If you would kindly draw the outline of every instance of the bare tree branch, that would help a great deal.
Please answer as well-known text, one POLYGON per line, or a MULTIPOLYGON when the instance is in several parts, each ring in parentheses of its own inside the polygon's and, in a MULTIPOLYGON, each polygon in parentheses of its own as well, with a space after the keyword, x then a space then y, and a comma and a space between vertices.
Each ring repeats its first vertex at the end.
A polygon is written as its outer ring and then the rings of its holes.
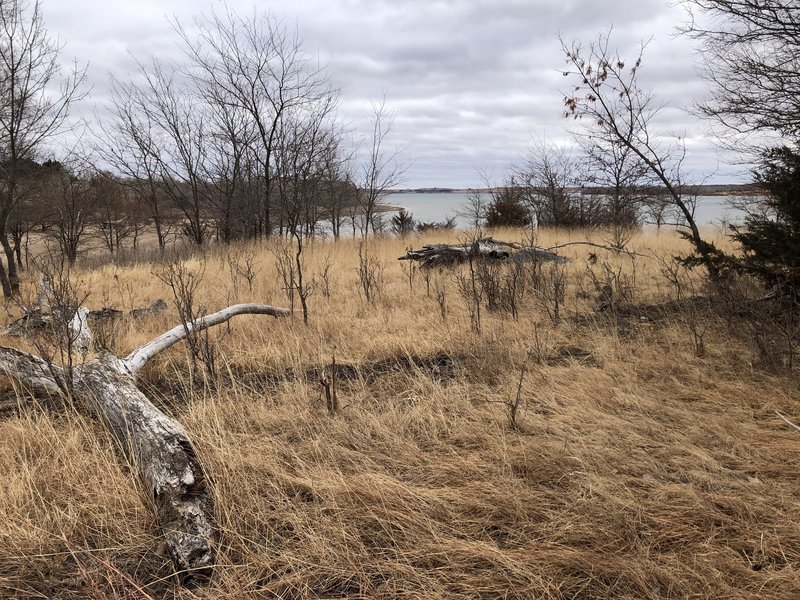
POLYGON ((790 426, 799 431, 800 431, 800 426, 790 421, 787 417, 777 410, 775 410, 776 415, 786 423, 790 426))
POLYGON ((206 316, 189 325, 189 331, 181 324, 168 331, 129 354, 124 360, 125 365, 132 374, 136 374, 150 359, 187 337, 190 331, 197 332, 224 323, 237 315, 250 314, 261 314, 277 317, 290 315, 290 310, 267 305, 253 304, 238 304, 206 316))

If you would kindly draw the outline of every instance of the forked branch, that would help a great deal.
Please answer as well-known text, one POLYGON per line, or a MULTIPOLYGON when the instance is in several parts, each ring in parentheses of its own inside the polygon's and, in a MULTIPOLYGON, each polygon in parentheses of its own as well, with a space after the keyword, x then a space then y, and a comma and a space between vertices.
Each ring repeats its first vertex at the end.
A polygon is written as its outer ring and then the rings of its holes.
MULTIPOLYGON (((123 452, 137 468, 140 477, 153 500, 157 520, 168 552, 181 579, 200 581, 209 577, 215 564, 217 532, 214 517, 214 498, 198 455, 187 433, 180 424, 157 408, 136 386, 135 374, 152 357, 185 338, 193 331, 199 331, 221 324, 240 314, 289 315, 289 310, 260 304, 241 304, 228 307, 184 327, 180 325, 161 335, 123 359, 105 351, 75 367, 60 365, 11 348, 0 347, 0 371, 36 391, 64 393, 63 382, 68 371, 74 396, 96 407, 123 452)), ((70 348, 85 356, 91 344, 91 332, 86 321, 87 309, 79 307, 68 323, 70 348)))

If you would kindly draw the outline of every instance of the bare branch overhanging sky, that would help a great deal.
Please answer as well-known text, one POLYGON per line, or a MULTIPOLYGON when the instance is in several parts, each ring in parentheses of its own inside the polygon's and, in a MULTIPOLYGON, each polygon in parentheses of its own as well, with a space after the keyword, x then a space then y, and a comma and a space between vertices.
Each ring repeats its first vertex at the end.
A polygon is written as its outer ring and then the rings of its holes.
MULTIPOLYGON (((653 38, 646 50, 641 78, 667 108, 658 116, 658 129, 687 139, 686 167, 699 179, 722 183, 747 179, 746 169, 718 151, 706 124, 684 110, 707 92, 696 72, 698 59, 688 39, 675 36, 675 28, 685 16, 682 9, 662 0, 598 0, 591 2, 560 0, 279 0, 255 3, 255 7, 297 26, 307 51, 318 57, 334 84, 342 89, 339 116, 352 127, 355 136, 367 133, 371 101, 385 95, 387 104, 397 112, 391 143, 402 146, 409 165, 404 187, 465 187, 482 185, 478 172, 484 170, 499 177, 506 166, 519 160, 534 139, 558 142, 569 140, 568 128, 576 126, 562 117, 562 93, 568 81, 560 74, 564 64, 558 38, 590 42, 612 25, 614 42, 622 55, 634 56, 642 40, 653 38)), ((89 119, 95 111, 101 116, 109 91, 109 73, 123 79, 136 68, 134 59, 181 57, 169 17, 187 24, 200 13, 225 8, 221 2, 130 0, 73 0, 69 2, 43 1, 46 25, 64 44, 63 59, 89 63, 88 78, 93 91, 78 109, 89 119)), ((227 6, 238 14, 252 13, 253 0, 228 0, 227 6)))

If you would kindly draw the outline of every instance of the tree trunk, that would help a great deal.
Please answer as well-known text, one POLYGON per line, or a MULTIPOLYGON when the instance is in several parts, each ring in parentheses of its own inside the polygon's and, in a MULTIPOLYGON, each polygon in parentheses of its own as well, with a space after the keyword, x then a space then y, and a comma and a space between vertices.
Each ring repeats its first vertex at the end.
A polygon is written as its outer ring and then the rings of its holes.
POLYGON ((74 391, 80 397, 91 402, 103 416, 106 423, 122 450, 136 467, 154 503, 158 522, 165 539, 165 544, 182 580, 209 578, 214 563, 214 542, 216 538, 213 516, 213 500, 201 465, 187 434, 180 424, 157 409, 136 386, 135 379, 122 360, 110 353, 106 353, 77 370, 74 391))
POLYGON ((13 294, 5 266, 0 258, 0 286, 2 287, 4 298, 11 298, 13 294))
POLYGON ((4 232, 0 237, 0 242, 1 243, 6 257, 7 265, 7 273, 11 294, 15 295, 19 293, 19 281, 16 262, 13 249, 8 239, 8 234, 4 232))

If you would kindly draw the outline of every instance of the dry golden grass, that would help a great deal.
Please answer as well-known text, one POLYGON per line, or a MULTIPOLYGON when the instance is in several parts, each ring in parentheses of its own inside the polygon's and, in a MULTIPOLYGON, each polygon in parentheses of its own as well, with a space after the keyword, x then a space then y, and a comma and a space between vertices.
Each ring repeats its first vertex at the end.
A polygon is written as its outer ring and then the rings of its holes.
MULTIPOLYGON (((385 267, 382 295, 368 305, 357 291, 355 242, 319 243, 308 250, 307 274, 317 274, 330 256, 331 298, 314 293, 308 328, 299 319, 240 318, 216 332, 225 380, 215 393, 190 385, 185 350, 176 346, 146 369, 142 384, 152 399, 184 424, 196 441, 214 487, 221 538, 218 567, 208 588, 184 590, 174 584, 169 561, 158 553, 159 539, 148 501, 101 424, 71 408, 19 397, 20 407, 0 419, 0 597, 83 598, 129 597, 180 598, 785 598, 800 596, 800 435, 773 416, 775 408, 800 416, 795 379, 758 368, 748 342, 711 314, 668 312, 662 318, 596 317, 588 268, 600 273, 603 260, 619 266, 630 284, 628 305, 663 302, 675 297, 654 259, 614 258, 599 250, 595 267, 587 264, 587 248, 571 246, 563 320, 554 324, 534 294, 527 295, 518 320, 484 310, 482 334, 474 333, 450 270, 433 273, 430 288, 445 291, 446 322, 418 273, 412 290, 397 260, 408 244, 453 240, 451 233, 420 239, 370 242, 385 267), (329 363, 334 353, 343 375, 339 380, 340 414, 328 415, 314 371, 329 363), (515 398, 521 369, 532 347, 517 430, 510 426, 507 403, 515 398), (703 326, 705 355, 697 357, 689 323, 703 326)), ((223 250, 207 252, 206 271, 199 301, 211 311, 233 302, 255 301, 286 305, 272 254, 262 245, 234 249, 254 253, 259 272, 252 293, 242 280, 236 295, 223 250)), ((158 266, 146 264, 123 268, 107 266, 75 274, 90 294, 87 305, 131 309, 169 296, 165 286, 151 274, 158 266)), ((178 322, 174 310, 148 320, 120 323, 112 334, 115 350, 124 353, 178 322)), ((674 235, 649 233, 633 240, 633 250, 670 256, 684 248, 674 235)), ((548 231, 538 242, 545 245, 586 236, 548 231)), ((684 291, 701 291, 698 273, 684 291)))

